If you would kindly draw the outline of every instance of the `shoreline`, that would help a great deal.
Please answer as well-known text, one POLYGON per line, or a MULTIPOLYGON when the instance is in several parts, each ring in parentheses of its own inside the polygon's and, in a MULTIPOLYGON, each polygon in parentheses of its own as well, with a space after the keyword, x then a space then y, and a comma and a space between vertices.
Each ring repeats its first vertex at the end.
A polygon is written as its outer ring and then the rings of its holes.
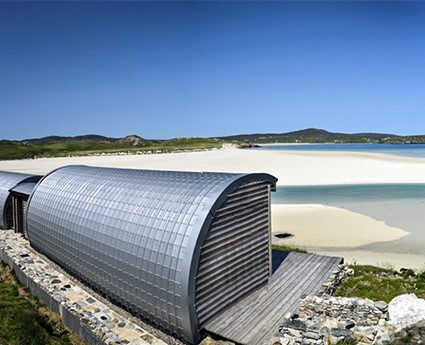
MULTIPOLYGON (((425 183, 425 160, 421 158, 404 157, 373 153, 341 152, 322 151, 318 152, 304 151, 243 150, 225 145, 222 149, 197 152, 163 153, 159 154, 46 158, 10 161, 0 161, 0 170, 39 174, 45 174, 61 166, 78 164, 120 168, 222 172, 245 173, 265 172, 278 177, 278 186, 318 186, 344 184, 348 185, 363 184, 406 184, 425 183)), ((391 261, 396 267, 408 262, 414 267, 425 266, 425 257, 391 251, 399 242, 414 235, 408 233, 402 224, 386 224, 383 220, 365 212, 361 208, 350 210, 348 206, 344 213, 322 205, 316 224, 323 223, 322 229, 327 227, 325 220, 339 221, 335 227, 346 228, 360 223, 360 230, 364 232, 364 236, 351 237, 351 243, 339 242, 325 248, 324 240, 329 238, 320 233, 316 240, 323 242, 318 246, 310 246, 316 253, 345 256, 348 263, 352 260, 363 263, 379 261, 384 262, 391 261), (392 244, 385 246, 378 243, 392 244)), ((304 229, 314 229, 308 212, 304 209, 297 217, 304 222, 304 229)), ((274 209, 272 215, 274 223, 280 217, 274 209)), ((301 247, 306 247, 305 243, 299 243, 301 247)), ((303 205, 297 205, 302 211, 303 205)), ((281 217, 287 217, 284 213, 281 217)), ((356 233, 355 229, 351 232, 356 233)))
MULTIPOLYGON (((316 204, 273 204, 272 209, 272 230, 274 235, 280 233, 290 233, 293 237, 283 239, 273 238, 273 243, 301 248, 313 253, 324 255, 344 257, 346 263, 365 264, 396 268, 407 267, 419 270, 425 269, 425 256, 421 247, 413 248, 408 243, 418 241, 414 233, 406 231, 406 227, 397 226, 372 215, 373 211, 367 214, 336 206, 316 204)), ((419 240, 423 243, 423 237, 419 240)))
POLYGON ((425 255, 402 254, 387 252, 377 252, 361 250, 343 251, 324 251, 318 250, 314 252, 315 254, 333 256, 339 256, 344 258, 344 262, 348 264, 363 265, 369 265, 398 270, 402 268, 409 268, 419 272, 425 271, 425 255))
POLYGON ((318 152, 302 151, 289 151, 243 150, 227 146, 221 149, 206 151, 136 155, 92 156, 43 158, 23 160, 0 161, 0 170, 12 171, 37 174, 45 174, 63 165, 81 164, 98 166, 128 168, 168 170, 244 173, 265 172, 278 177, 278 186, 302 186, 348 184, 415 183, 425 183, 425 159, 372 153, 338 152, 322 151, 318 152))

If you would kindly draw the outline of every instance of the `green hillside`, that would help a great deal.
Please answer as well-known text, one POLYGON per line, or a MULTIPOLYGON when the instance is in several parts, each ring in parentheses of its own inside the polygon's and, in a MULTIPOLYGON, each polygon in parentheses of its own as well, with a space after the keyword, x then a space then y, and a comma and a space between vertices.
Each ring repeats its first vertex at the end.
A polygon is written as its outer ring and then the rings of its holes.
POLYGON ((222 141, 218 139, 198 138, 183 138, 167 140, 146 140, 136 135, 132 135, 121 139, 116 139, 97 136, 63 137, 49 137, 37 139, 32 139, 20 141, 0 141, 0 160, 9 160, 47 157, 70 156, 79 156, 103 154, 110 154, 127 153, 131 154, 144 153, 160 153, 190 150, 202 150, 222 147, 222 141))
POLYGON ((321 129, 310 128, 302 130, 285 133, 248 134, 246 135, 238 135, 222 137, 218 137, 219 139, 232 142, 253 143, 425 143, 425 135, 407 136, 400 136, 391 134, 369 133, 360 133, 350 134, 329 132, 321 129))
POLYGON ((165 153, 169 152, 212 149, 221 147, 224 142, 236 143, 243 147, 252 147, 243 144, 282 143, 379 143, 406 144, 425 143, 425 135, 401 136, 391 134, 369 133, 360 133, 350 134, 329 132, 325 130, 311 128, 303 130, 285 133, 247 134, 210 138, 178 138, 167 140, 148 140, 136 135, 130 135, 123 138, 111 138, 93 134, 73 137, 52 136, 18 141, 0 140, 0 160, 29 159, 43 157, 78 156, 108 154, 121 154, 165 153))

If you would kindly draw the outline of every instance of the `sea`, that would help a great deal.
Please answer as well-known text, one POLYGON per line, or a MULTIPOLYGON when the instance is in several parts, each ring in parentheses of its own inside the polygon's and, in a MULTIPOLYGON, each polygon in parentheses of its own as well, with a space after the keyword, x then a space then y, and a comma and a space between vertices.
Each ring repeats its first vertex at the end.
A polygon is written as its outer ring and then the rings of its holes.
POLYGON ((262 150, 274 150, 297 151, 316 151, 359 152, 378 153, 402 156, 411 157, 420 157, 425 158, 425 144, 281 144, 274 144, 272 145, 264 145, 255 149, 262 150))
MULTIPOLYGON (((421 254, 425 253, 425 175, 424 183, 406 184, 364 184, 305 186, 279 186, 276 192, 272 194, 272 204, 319 204, 347 209, 351 211, 363 214, 384 222, 391 226, 403 229, 411 233, 395 243, 377 243, 362 248, 375 251, 387 251, 412 254, 414 253, 421 254)), ((257 149, 262 150, 311 151, 355 152, 378 153, 409 157, 423 158, 425 165, 425 144, 310 144, 290 145, 266 145, 257 149)))
POLYGON ((307 186, 287 186, 279 187, 275 193, 272 193, 272 202, 278 204, 317 204, 338 205, 344 203, 381 202, 410 200, 425 201, 425 183, 423 184, 367 184, 333 185, 307 186))
MULTIPOLYGON (((425 175, 423 184, 367 184, 316 186, 293 186, 278 189, 277 193, 273 194, 273 203, 279 203, 302 204, 311 203, 327 204, 352 203, 379 201, 414 200, 425 200, 425 175)), ((336 152, 353 152, 376 153, 409 157, 423 158, 425 163, 425 144, 299 144, 265 145, 256 149, 258 150, 312 151, 313 152, 327 151, 336 152)))

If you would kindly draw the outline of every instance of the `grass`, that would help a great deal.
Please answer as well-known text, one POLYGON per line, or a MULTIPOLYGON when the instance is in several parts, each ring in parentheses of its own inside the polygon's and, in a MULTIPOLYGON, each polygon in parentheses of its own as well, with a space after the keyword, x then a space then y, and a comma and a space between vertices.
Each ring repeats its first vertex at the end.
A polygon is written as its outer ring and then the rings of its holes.
POLYGON ((35 298, 20 284, 7 266, 1 263, 0 268, 0 345, 82 345, 85 343, 73 333, 67 330, 60 321, 60 317, 49 310, 35 298))
POLYGON ((294 247, 281 245, 272 245, 272 249, 275 250, 290 252, 305 253, 309 253, 306 250, 294 247))
POLYGON ((159 152, 163 153, 187 150, 204 150, 222 147, 222 141, 214 139, 202 138, 180 138, 163 141, 152 141, 148 142, 143 146, 134 146, 130 143, 114 142, 104 142, 89 140, 76 140, 56 141, 38 144, 27 144, 16 142, 12 142, 0 141, 0 160, 24 159, 31 158, 69 156, 67 155, 81 156, 105 153, 110 153, 110 154, 122 152, 129 153, 138 153, 159 152))
MULTIPOLYGON (((411 268, 401 273, 389 268, 384 268, 368 265, 349 265, 354 271, 354 275, 345 279, 343 283, 339 285, 334 295, 342 297, 354 297, 367 298, 376 301, 381 301, 389 302, 395 297, 402 294, 413 293, 420 298, 425 298, 425 272, 416 274, 411 268)), ((282 251, 304 253, 309 253, 305 250, 288 246, 276 245, 272 245, 272 249, 282 251)))
POLYGON ((420 298, 425 298, 425 272, 417 275, 412 269, 402 273, 397 272, 391 269, 365 265, 353 265, 349 267, 354 270, 354 275, 346 280, 336 289, 335 296, 356 297, 366 298, 377 301, 382 300, 388 302, 398 295, 408 293, 414 293, 420 298))

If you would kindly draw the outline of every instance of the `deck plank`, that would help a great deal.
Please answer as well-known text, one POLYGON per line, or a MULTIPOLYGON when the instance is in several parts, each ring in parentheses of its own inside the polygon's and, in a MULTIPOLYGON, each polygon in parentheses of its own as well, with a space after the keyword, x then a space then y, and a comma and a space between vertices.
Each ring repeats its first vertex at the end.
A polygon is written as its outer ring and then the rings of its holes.
POLYGON ((314 281, 315 275, 320 267, 321 262, 311 262, 309 266, 311 268, 303 276, 291 285, 287 296, 282 298, 283 293, 277 290, 278 298, 276 302, 268 305, 268 314, 263 314, 261 323, 251 329, 247 336, 241 339, 243 343, 254 344, 259 344, 257 338, 263 338, 263 334, 268 334, 275 323, 281 320, 284 314, 282 316, 282 309, 287 306, 291 306, 299 303, 300 295, 297 289, 298 286, 309 286, 310 282, 314 281))
POLYGON ((278 326, 285 314, 297 311, 301 295, 308 293, 316 293, 335 268, 343 260, 341 258, 299 253, 289 253, 274 273, 269 284, 254 292, 208 323, 205 328, 208 332, 219 335, 239 344, 256 345, 266 344, 276 331, 278 326))
MULTIPOLYGON (((267 309, 267 304, 273 302, 274 298, 276 298, 274 285, 273 282, 278 277, 273 277, 273 281, 266 287, 256 291, 250 296, 239 303, 233 308, 225 313, 222 318, 228 322, 224 322, 220 321, 225 328, 231 327, 237 330, 240 325, 253 318, 258 318, 258 314, 264 309, 267 309), (263 301, 268 299, 270 301, 264 305, 263 301)), ((304 263, 293 258, 288 258, 288 272, 293 276, 302 271, 300 266, 304 263)))
MULTIPOLYGON (((283 315, 280 313, 269 320, 270 322, 267 326, 267 328, 260 331, 253 337, 249 340, 249 344, 266 344, 271 337, 275 334, 279 326, 282 322, 283 315)), ((321 267, 322 277, 317 279, 311 279, 306 286, 305 293, 309 294, 311 293, 315 293, 321 288, 324 281, 328 278, 329 274, 341 261, 333 261, 329 260, 328 265, 321 267)), ((297 312, 299 307, 300 295, 298 298, 291 301, 291 304, 285 304, 289 312, 290 311, 297 312)))

